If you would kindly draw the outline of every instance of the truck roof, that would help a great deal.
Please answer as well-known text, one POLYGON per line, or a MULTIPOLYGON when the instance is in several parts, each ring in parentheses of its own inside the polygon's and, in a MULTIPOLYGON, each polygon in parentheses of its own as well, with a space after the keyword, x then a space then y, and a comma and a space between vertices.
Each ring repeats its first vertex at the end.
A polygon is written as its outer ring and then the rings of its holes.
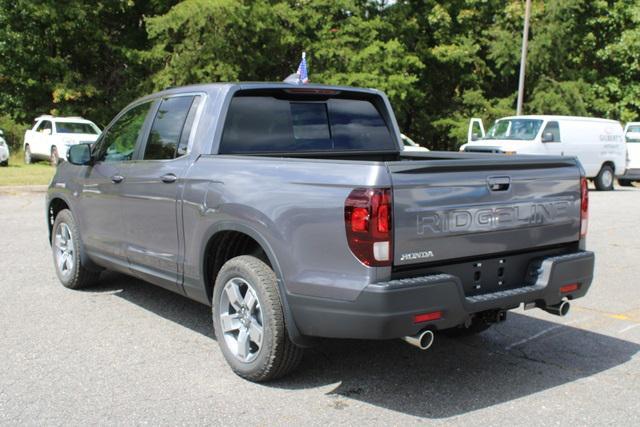
POLYGON ((535 119, 559 121, 594 121, 606 123, 615 123, 619 124, 619 122, 615 120, 609 119, 590 117, 576 116, 554 115, 517 115, 513 116, 503 117, 497 120, 514 119, 535 119))
POLYGON ((382 92, 376 89, 344 86, 339 86, 316 84, 296 84, 281 82, 231 82, 229 83, 211 83, 199 84, 169 88, 149 95, 139 99, 136 102, 144 99, 180 93, 199 92, 224 92, 240 90, 297 89, 306 91, 321 90, 346 91, 352 92, 367 93, 374 95, 380 95, 382 92))

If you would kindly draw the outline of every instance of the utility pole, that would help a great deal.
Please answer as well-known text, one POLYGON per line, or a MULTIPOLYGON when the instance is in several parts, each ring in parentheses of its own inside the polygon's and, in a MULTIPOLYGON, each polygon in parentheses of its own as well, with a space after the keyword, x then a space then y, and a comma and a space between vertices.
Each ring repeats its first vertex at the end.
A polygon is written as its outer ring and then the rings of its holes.
POLYGON ((522 42, 522 46, 520 70, 519 81, 517 105, 517 115, 522 115, 523 109, 524 89, 528 44, 529 26, 531 7, 531 0, 526 0, 525 10, 524 25, 522 42))

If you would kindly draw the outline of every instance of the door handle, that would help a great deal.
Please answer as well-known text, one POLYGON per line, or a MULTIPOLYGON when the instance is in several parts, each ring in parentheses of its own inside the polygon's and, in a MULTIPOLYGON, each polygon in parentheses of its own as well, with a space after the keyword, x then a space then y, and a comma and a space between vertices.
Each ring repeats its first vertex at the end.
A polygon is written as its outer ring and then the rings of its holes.
POLYGON ((164 183, 174 183, 177 179, 176 175, 172 173, 169 173, 162 176, 161 179, 164 183))
POLYGON ((112 182, 116 184, 121 183, 124 179, 124 177, 120 175, 115 175, 111 177, 112 182))
POLYGON ((511 181, 510 177, 504 176, 506 177, 491 177, 487 178, 487 182, 488 186, 491 191, 506 191, 509 189, 511 181))

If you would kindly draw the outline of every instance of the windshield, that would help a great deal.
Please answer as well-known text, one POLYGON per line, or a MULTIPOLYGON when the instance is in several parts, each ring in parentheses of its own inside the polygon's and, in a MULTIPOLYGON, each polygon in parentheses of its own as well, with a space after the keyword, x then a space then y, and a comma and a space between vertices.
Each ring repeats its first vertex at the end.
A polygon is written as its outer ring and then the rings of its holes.
POLYGON ((489 130, 483 139, 494 140, 533 140, 536 136, 544 120, 536 119, 503 119, 501 120, 497 120, 489 130))
POLYGON ((57 133, 78 134, 98 134, 99 132, 95 127, 88 123, 68 122, 56 122, 56 127, 57 133))
POLYGON ((407 136, 403 134, 401 134, 401 138, 404 145, 404 146, 413 147, 419 147, 419 144, 416 143, 411 139, 407 136))
POLYGON ((640 125, 630 125, 627 130, 626 135, 626 141, 629 142, 635 143, 640 142, 640 125))

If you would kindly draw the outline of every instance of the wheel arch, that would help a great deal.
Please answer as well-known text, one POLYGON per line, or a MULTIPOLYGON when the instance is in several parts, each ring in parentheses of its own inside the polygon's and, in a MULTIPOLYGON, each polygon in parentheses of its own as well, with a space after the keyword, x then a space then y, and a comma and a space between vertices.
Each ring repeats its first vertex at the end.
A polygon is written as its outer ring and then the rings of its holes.
POLYGON ((602 163, 600 170, 606 166, 610 166, 612 169, 615 177, 615 175, 616 169, 614 161, 608 160, 602 163))
POLYGON ((49 237, 49 241, 51 244, 52 235, 52 231, 55 220, 60 211, 67 209, 71 210, 69 203, 62 197, 58 196, 53 196, 49 201, 47 207, 47 221, 49 237))
POLYGON ((217 272, 227 260, 239 255, 257 255, 256 250, 260 250, 264 254, 269 265, 275 272, 279 294, 281 298, 287 331, 292 342, 301 347, 306 347, 311 345, 310 341, 301 335, 296 325, 289 305, 281 268, 274 250, 265 237, 251 226, 244 224, 232 222, 218 223, 210 229, 203 241, 201 256, 201 273, 204 280, 205 290, 210 303, 212 302, 212 296, 217 272), (221 259, 215 259, 217 255, 221 255, 221 259))
MULTIPOLYGON (((56 193, 48 196, 46 214, 47 219, 48 235, 49 244, 52 245, 53 231, 53 226, 58 215, 61 211, 66 209, 70 211, 75 221, 78 228, 81 228, 71 204, 65 196, 56 193)), ((84 242, 80 234, 78 242, 82 249, 81 254, 82 262, 88 269, 95 270, 101 270, 102 268, 93 261, 87 253, 85 247, 84 242)))

